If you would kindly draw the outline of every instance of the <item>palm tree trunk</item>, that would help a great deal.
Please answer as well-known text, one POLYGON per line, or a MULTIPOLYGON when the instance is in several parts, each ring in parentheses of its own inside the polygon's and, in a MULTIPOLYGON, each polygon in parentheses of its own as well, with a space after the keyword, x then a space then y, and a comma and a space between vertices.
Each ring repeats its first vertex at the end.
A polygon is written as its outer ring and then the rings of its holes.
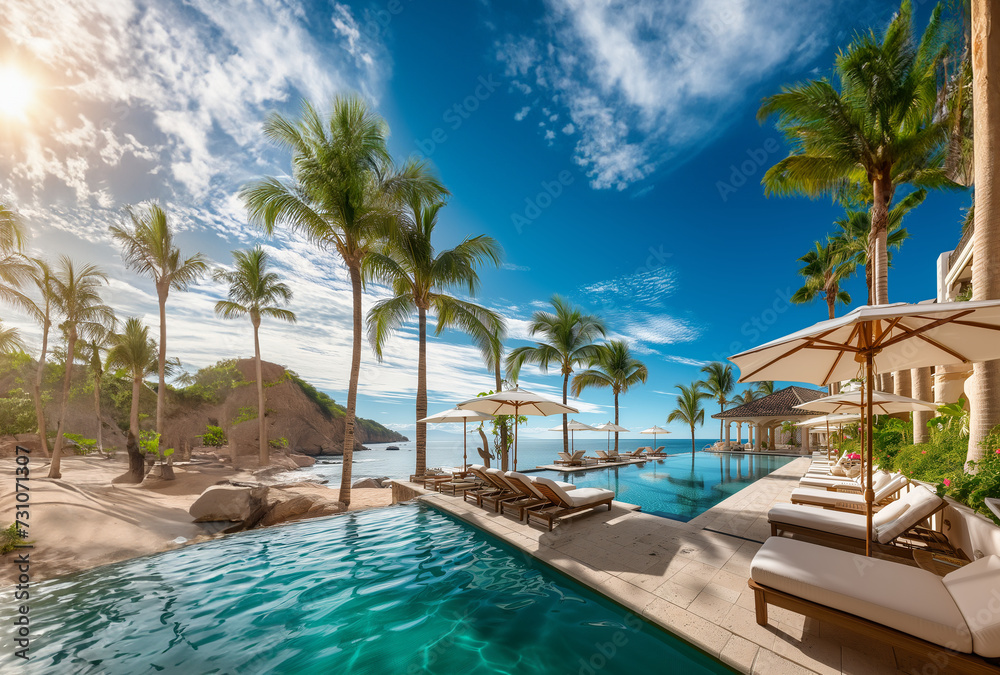
POLYGON ((339 501, 348 507, 351 499, 351 479, 354 443, 355 415, 361 361, 362 325, 362 286, 359 262, 351 261, 348 266, 353 298, 353 325, 352 358, 346 414, 342 460, 342 474, 339 501))
POLYGON ((696 451, 695 444, 695 429, 694 425, 691 425, 691 433, 692 455, 692 460, 693 462, 695 451, 696 451))
MULTIPOLYGON (((725 420, 720 418, 720 432, 719 439, 721 442, 724 438, 724 430, 725 420)), ((724 412, 724 402, 720 402, 720 413, 724 412)))
MULTIPOLYGON (((564 452, 569 453, 569 435, 567 426, 568 422, 568 416, 565 412, 562 416, 563 426, 563 434, 564 452)), ((564 378, 562 396, 562 401, 563 405, 567 405, 567 396, 569 376, 569 372, 564 372, 564 378)))
POLYGON ((60 406, 60 416, 57 426, 56 436, 48 478, 61 479, 61 453, 66 410, 70 389, 73 365, 73 357, 77 338, 75 326, 70 326, 68 333, 66 367, 60 406))
POLYGON ((252 320, 254 334, 255 356, 255 365, 257 385, 258 405, 259 462, 261 468, 269 463, 269 449, 265 416, 266 410, 259 340, 259 332, 260 318, 255 316, 252 320))
MULTIPOLYGON (((619 424, 619 392, 615 390, 614 395, 614 401, 615 413, 614 422, 616 426, 619 424)), ((614 447, 615 454, 618 454, 619 448, 619 432, 615 430, 614 434, 615 438, 615 442, 614 447)))
POLYGON ((416 464, 415 475, 423 475, 426 470, 426 423, 418 421, 427 416, 427 393, 426 388, 427 384, 426 369, 426 309, 418 306, 418 322, 419 332, 416 410, 416 464))
POLYGON ((875 178, 873 182, 873 204, 871 208, 871 230, 870 239, 873 243, 874 263, 874 304, 888 304, 888 267, 887 244, 888 210, 892 187, 890 176, 875 178))
POLYGON ((828 308, 828 318, 831 319, 835 318, 835 306, 838 289, 834 288, 826 291, 826 300, 828 308))
MULTIPOLYGON (((505 471, 509 470, 508 465, 508 437, 506 425, 504 422, 499 428, 501 451, 501 455, 500 459, 501 465, 501 470, 505 471)), ((500 358, 499 352, 496 357, 495 376, 495 391, 499 394, 502 385, 500 358)), ((490 448, 484 446, 484 450, 488 453, 490 448)))
POLYGON ((100 394, 101 392, 101 378, 99 375, 95 375, 94 382, 94 398, 95 412, 97 424, 97 447, 99 452, 103 454, 103 428, 101 416, 100 394))
POLYGON ((145 475, 145 461, 139 449, 139 404, 141 393, 141 375, 134 374, 129 422, 129 429, 126 446, 129 462, 129 471, 117 481, 136 484, 141 483, 145 475))
POLYGON ((162 436, 163 428, 163 419, 165 400, 165 374, 166 344, 167 336, 166 329, 165 306, 170 284, 156 281, 159 306, 159 344, 158 367, 158 381, 155 431, 162 436))
MULTIPOLYGON (((993 180, 995 167, 1000 166, 1000 141, 996 132, 1000 121, 1000 92, 995 83, 1000 74, 1000 30, 994 30, 992 24, 994 3, 974 0, 972 6, 974 156, 975 199, 972 283, 974 301, 1000 298, 1000 253, 1000 196, 994 190, 993 180)), ((978 461, 982 455, 981 443, 993 427, 1000 423, 1000 361, 974 363, 970 391, 970 434, 967 461, 978 461)))
POLYGON ((38 431, 40 446, 45 457, 50 457, 47 438, 46 422, 43 402, 42 397, 42 387, 47 354, 47 346, 50 324, 47 311, 43 326, 42 349, 38 364, 34 386, 34 399, 38 431))

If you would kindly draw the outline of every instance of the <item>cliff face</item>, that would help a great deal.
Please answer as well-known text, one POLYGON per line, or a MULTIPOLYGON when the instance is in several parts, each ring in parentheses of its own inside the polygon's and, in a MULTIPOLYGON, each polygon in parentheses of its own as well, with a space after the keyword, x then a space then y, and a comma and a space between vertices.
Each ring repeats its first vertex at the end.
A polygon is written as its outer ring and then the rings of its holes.
MULTIPOLYGON (((235 384, 215 390, 218 394, 207 400, 186 395, 184 390, 168 392, 165 426, 160 448, 174 448, 180 453, 186 449, 203 445, 199 435, 204 434, 208 425, 222 427, 229 439, 230 451, 235 447, 238 454, 256 454, 258 448, 257 399, 255 371, 252 359, 235 361, 235 384)), ((290 449, 311 455, 341 455, 346 414, 343 408, 279 365, 263 361, 262 366, 266 400, 268 439, 275 440, 285 438, 290 449)), ((124 452, 128 405, 131 398, 131 386, 127 381, 115 388, 107 376, 102 391, 102 423, 105 447, 115 447, 124 452)), ((65 432, 80 434, 87 438, 96 438, 97 422, 89 376, 85 367, 76 366, 73 390, 66 412, 65 432)), ((355 425, 355 449, 366 443, 406 441, 405 437, 371 420, 357 418, 355 425)), ((33 361, 0 373, 0 407, 4 406, 6 391, 18 387, 30 392, 30 379, 34 366, 33 361)), ((59 415, 57 402, 59 379, 47 382, 46 391, 51 397, 46 407, 48 430, 54 433, 59 415)), ((155 392, 144 387, 141 400, 142 429, 152 428, 155 414, 155 392)), ((17 439, 34 447, 38 442, 33 435, 20 434, 17 439)))

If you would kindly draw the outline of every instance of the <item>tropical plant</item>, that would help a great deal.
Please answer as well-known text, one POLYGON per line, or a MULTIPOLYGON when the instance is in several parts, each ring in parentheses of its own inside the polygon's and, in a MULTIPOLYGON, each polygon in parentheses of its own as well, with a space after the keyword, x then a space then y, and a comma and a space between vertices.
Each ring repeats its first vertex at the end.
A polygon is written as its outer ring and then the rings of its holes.
POLYGON ((16 388, 7 392, 6 396, 0 399, 0 436, 29 433, 34 429, 35 419, 31 397, 22 389, 16 388))
POLYGON ((25 350, 25 344, 22 339, 19 332, 16 328, 5 328, 0 321, 0 354, 7 354, 14 353, 25 350))
POLYGON ((292 293, 275 272, 268 271, 269 257, 260 246, 248 251, 237 250, 233 252, 234 270, 220 270, 215 273, 215 280, 229 284, 228 299, 216 303, 215 312, 223 318, 229 319, 249 317, 253 328, 256 380, 258 403, 257 411, 259 444, 259 460, 261 467, 269 463, 269 446, 267 436, 265 415, 266 410, 259 337, 259 327, 264 316, 292 323, 296 321, 295 314, 282 306, 291 301, 292 293))
POLYGON ((775 381, 760 381, 757 385, 757 398, 762 398, 771 395, 775 392, 775 381))
MULTIPOLYGON (((490 452, 489 447, 485 440, 485 435, 482 430, 485 424, 489 424, 493 441, 492 445, 493 449, 492 455, 503 463, 501 470, 506 465, 509 445, 515 434, 515 425, 525 424, 528 420, 527 416, 521 415, 496 415, 493 419, 479 424, 479 430, 484 442, 483 452, 486 453, 483 457, 488 468, 490 452)), ((492 395, 494 390, 478 393, 476 398, 492 395)))
POLYGON ((156 343, 149 335, 149 327, 144 325, 137 317, 131 317, 125 321, 121 334, 115 334, 110 339, 111 346, 107 359, 108 367, 127 371, 132 377, 132 391, 126 447, 129 460, 129 471, 118 478, 114 482, 139 483, 144 479, 145 469, 140 443, 140 432, 139 405, 141 390, 145 377, 157 371, 158 361, 158 351, 156 343))
POLYGON ((847 292, 840 289, 840 283, 854 271, 852 261, 842 261, 835 241, 828 240, 824 243, 814 242, 814 248, 799 259, 803 264, 798 273, 805 279, 803 286, 796 291, 790 299, 792 303, 801 304, 809 303, 822 296, 826 302, 830 319, 835 318, 835 306, 838 301, 845 306, 851 304, 851 297, 847 292))
POLYGON ((442 202, 426 204, 413 200, 397 231, 387 239, 384 248, 367 254, 363 267, 364 277, 386 281, 393 295, 376 303, 367 315, 368 338, 378 360, 382 361, 385 342, 416 311, 418 319, 418 340, 416 418, 416 474, 421 475, 426 471, 426 423, 418 421, 427 416, 427 367, 426 362, 427 312, 431 311, 438 317, 434 335, 440 335, 446 327, 456 327, 468 334, 485 359, 489 359, 505 334, 505 322, 496 312, 449 294, 453 290, 461 290, 474 297, 478 291, 480 282, 477 270, 486 263, 500 265, 502 250, 495 240, 483 235, 467 238, 453 248, 436 252, 432 240, 442 202))
MULTIPOLYGON (((736 381, 731 364, 724 364, 720 362, 707 363, 700 371, 708 376, 699 383, 720 405, 720 413, 724 411, 728 396, 735 387, 736 381)), ((720 433, 719 440, 723 439, 724 426, 725 420, 720 419, 720 433)))
POLYGON ((386 143, 388 129, 384 120, 357 97, 339 97, 334 100, 330 115, 321 115, 308 102, 304 103, 300 119, 294 120, 276 113, 270 115, 264 125, 264 137, 292 154, 292 179, 262 178, 244 186, 240 194, 248 210, 249 220, 272 235, 277 226, 286 226, 302 234, 318 247, 334 253, 347 268, 353 295, 352 354, 345 424, 342 471, 339 501, 348 506, 350 497, 356 404, 361 358, 362 324, 362 263, 366 255, 380 244, 397 223, 405 202, 413 199, 436 200, 447 192, 422 163, 410 162, 400 169, 394 168, 386 143))
POLYGON ((0 202, 0 301, 30 310, 30 299, 20 290, 22 286, 30 281, 33 275, 33 267, 30 260, 21 253, 26 233, 21 217, 12 209, 0 202))
POLYGON ((927 427, 933 429, 944 427, 950 429, 957 429, 963 437, 969 436, 969 411, 965 410, 966 400, 962 395, 957 402, 938 406, 937 411, 939 415, 927 421, 927 427))
POLYGON ((943 167, 947 137, 945 121, 935 119, 938 63, 947 50, 946 27, 942 21, 940 5, 934 9, 920 42, 914 35, 912 3, 904 0, 880 40, 873 31, 858 34, 852 43, 836 57, 835 70, 838 87, 824 78, 782 88, 781 92, 765 99, 757 114, 761 122, 776 114, 777 125, 793 148, 791 154, 767 170, 762 181, 767 194, 817 196, 823 194, 837 194, 847 186, 864 185, 866 193, 870 187, 874 303, 887 303, 887 232, 889 211, 896 187, 907 184, 919 189, 952 186, 943 167))
POLYGON ((38 300, 32 302, 29 308, 31 316, 42 326, 42 336, 41 349, 32 390, 35 408, 39 443, 45 457, 49 457, 49 450, 42 388, 48 352, 48 343, 55 297, 55 291, 51 266, 44 259, 32 259, 33 270, 32 280, 39 294, 38 300))
POLYGON ((155 430, 162 435, 166 388, 166 350, 167 342, 166 319, 166 302, 171 289, 184 291, 208 271, 207 258, 199 253, 185 259, 181 257, 180 249, 175 245, 174 234, 165 211, 158 205, 154 203, 142 207, 126 206, 125 211, 125 221, 110 227, 111 236, 120 244, 123 260, 128 268, 153 280, 159 304, 159 344, 157 401, 155 430))
MULTIPOLYGON (((613 340, 606 343, 596 345, 595 355, 589 360, 587 369, 574 376, 572 383, 572 390, 574 397, 579 397, 583 390, 590 388, 611 388, 614 397, 614 424, 619 424, 619 394, 627 393, 631 387, 641 383, 645 383, 648 377, 648 368, 640 361, 632 357, 627 343, 623 340, 613 340)), ((619 433, 615 432, 615 440, 614 451, 618 452, 619 433)))
POLYGON ((677 399, 677 403, 675 407, 669 414, 667 418, 668 423, 679 421, 689 425, 691 435, 692 459, 696 450, 695 445, 695 427, 704 423, 705 412, 701 402, 712 397, 711 393, 701 390, 702 382, 696 381, 688 385, 679 384, 675 386, 681 392, 677 399))
MULTIPOLYGON (((562 403, 566 405, 570 375, 576 366, 590 362, 598 353, 594 340, 607 334, 603 319, 593 315, 589 315, 556 294, 550 300, 555 312, 536 311, 528 330, 531 336, 541 334, 545 339, 533 346, 516 347, 508 356, 506 365, 509 378, 516 380, 521 368, 526 363, 536 364, 543 373, 547 373, 550 366, 559 366, 563 379, 562 403)), ((563 435, 564 451, 569 452, 569 437, 567 427, 567 415, 563 413, 563 435)))
POLYGON ((63 317, 61 326, 66 336, 66 347, 65 370, 59 408, 60 412, 48 478, 61 478, 60 454, 63 442, 63 430, 70 391, 77 341, 81 337, 86 341, 114 322, 114 314, 110 307, 103 303, 100 294, 100 287, 107 282, 107 276, 98 266, 87 264, 79 267, 66 255, 60 257, 51 279, 54 306, 63 317))
POLYGON ((94 328, 89 338, 84 345, 84 349, 93 381, 94 405, 97 429, 96 446, 99 452, 104 453, 103 438, 103 423, 101 411, 101 386, 104 374, 103 360, 103 352, 107 349, 109 341, 115 330, 115 321, 112 315, 112 323, 108 325, 95 324, 94 328))
POLYGON ((225 446, 228 441, 224 431, 220 426, 208 425, 205 433, 196 437, 201 438, 204 445, 210 447, 215 447, 219 448, 225 446))

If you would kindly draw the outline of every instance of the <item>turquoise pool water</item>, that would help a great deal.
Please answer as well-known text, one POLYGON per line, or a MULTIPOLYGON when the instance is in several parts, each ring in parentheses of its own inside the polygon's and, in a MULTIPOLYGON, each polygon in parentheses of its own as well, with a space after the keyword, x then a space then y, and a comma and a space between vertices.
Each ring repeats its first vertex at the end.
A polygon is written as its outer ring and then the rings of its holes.
POLYGON ((698 451, 693 456, 689 453, 632 465, 575 472, 543 471, 532 473, 570 482, 580 487, 597 487, 615 490, 617 500, 642 506, 642 511, 686 522, 757 480, 796 458, 771 455, 741 454, 704 452, 698 451))
MULTIPOLYGON (((563 576, 470 527, 423 505, 403 505, 242 534, 37 584, 32 595, 33 652, 28 672, 44 673, 319 673, 388 675, 431 674, 595 675, 599 673, 730 673, 726 667, 563 576)), ((7 649, 0 657, 0 670, 10 670, 14 659, 7 649)))

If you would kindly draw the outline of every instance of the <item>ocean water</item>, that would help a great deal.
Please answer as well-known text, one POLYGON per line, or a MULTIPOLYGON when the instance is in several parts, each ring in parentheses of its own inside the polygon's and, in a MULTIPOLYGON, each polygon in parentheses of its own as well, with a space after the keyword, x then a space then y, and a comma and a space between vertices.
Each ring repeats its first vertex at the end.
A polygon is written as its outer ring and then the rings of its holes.
MULTIPOLYGON (((370 450, 355 453, 352 470, 352 481, 367 477, 376 478, 385 477, 399 479, 407 479, 415 470, 415 441, 393 444, 370 444, 370 450), (400 447, 399 451, 386 451, 389 445, 400 447)), ((562 438, 555 433, 553 439, 519 439, 518 456, 518 469, 529 469, 553 463, 562 449, 562 438)), ((463 458, 462 439, 459 435, 455 440, 428 440, 426 467, 462 466, 463 458)), ((339 484, 342 465, 340 457, 321 457, 307 472, 327 480, 332 484, 339 484)), ((606 437, 598 437, 592 432, 585 437, 580 433, 575 440, 575 448, 592 456, 596 450, 604 450, 609 446, 606 437)), ((658 436, 656 446, 663 445, 667 453, 691 453, 691 439, 675 438, 658 436)), ((652 435, 627 439, 619 438, 619 452, 630 451, 643 446, 652 446, 652 435)), ((478 436, 469 435, 468 464, 483 463, 475 448, 482 443, 478 436)), ((700 450, 717 439, 696 439, 696 448, 700 450)), ((493 466, 499 466, 494 459, 493 466)))
MULTIPOLYGON (((695 675, 733 671, 619 606, 493 538, 426 506, 410 504, 320 519, 240 534, 39 583, 32 587, 32 653, 28 665, 15 658, 10 648, 0 652, 0 672, 97 674, 180 673, 391 675, 583 675, 675 672, 695 675)), ((14 616, 4 597, 0 602, 2 616, 14 616)))

